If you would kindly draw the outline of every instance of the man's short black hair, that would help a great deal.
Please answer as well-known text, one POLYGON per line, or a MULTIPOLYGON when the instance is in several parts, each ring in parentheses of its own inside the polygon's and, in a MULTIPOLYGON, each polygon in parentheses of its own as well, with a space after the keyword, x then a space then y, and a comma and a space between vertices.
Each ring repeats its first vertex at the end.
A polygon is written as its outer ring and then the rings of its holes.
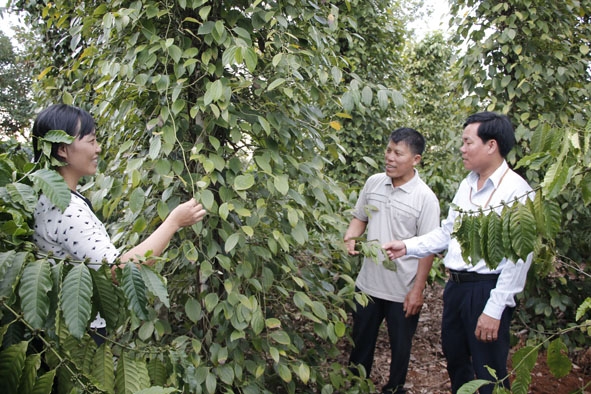
POLYGON ((393 131, 390 136, 390 141, 395 143, 404 142, 408 145, 411 151, 415 154, 421 155, 424 151, 425 147, 425 140, 423 136, 419 132, 414 129, 406 127, 402 127, 404 128, 399 128, 393 131))
POLYGON ((484 142, 494 139, 497 143, 501 156, 506 157, 507 155, 515 145, 515 134, 513 126, 508 116, 493 112, 482 112, 471 115, 467 118, 463 126, 464 128, 470 124, 475 123, 480 123, 477 130, 478 137, 484 142))

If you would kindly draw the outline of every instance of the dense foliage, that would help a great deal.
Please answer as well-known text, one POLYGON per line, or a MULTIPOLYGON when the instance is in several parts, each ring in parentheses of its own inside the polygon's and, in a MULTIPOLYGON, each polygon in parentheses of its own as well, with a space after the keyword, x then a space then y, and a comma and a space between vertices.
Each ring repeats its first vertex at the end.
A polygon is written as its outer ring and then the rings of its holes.
MULTIPOLYGON (((427 134, 430 144, 421 173, 443 199, 452 195, 462 174, 454 150, 465 114, 485 108, 507 112, 518 125, 520 148, 510 160, 538 190, 535 201, 502 218, 471 217, 458 234, 498 243, 466 242, 465 253, 484 256, 535 251, 537 258, 525 305, 536 310, 521 319, 532 328, 551 315, 580 336, 550 342, 549 362, 562 373, 570 367, 563 356, 565 343, 575 346, 588 342, 591 300, 570 289, 582 283, 546 275, 556 267, 556 253, 581 261, 590 257, 584 241, 589 234, 575 229, 587 225, 591 198, 589 105, 589 5, 587 1, 550 5, 529 0, 506 2, 453 1, 452 12, 459 17, 456 44, 467 51, 454 65, 453 46, 439 34, 407 46, 405 2, 348 0, 343 2, 284 0, 273 2, 182 0, 44 2, 21 0, 14 3, 27 12, 34 34, 26 50, 35 67, 34 104, 40 108, 56 102, 72 103, 88 110, 96 118, 105 160, 99 163, 99 174, 81 186, 118 246, 128 248, 154 229, 174 206, 191 195, 202 201, 209 212, 206 221, 179 232, 153 270, 128 265, 117 273, 117 285, 109 280, 105 268, 95 272, 71 260, 53 264, 30 243, 32 211, 40 191, 61 207, 68 203, 69 193, 46 159, 32 164, 28 153, 14 140, 3 142, 0 157, 0 311, 1 315, 0 392, 72 392, 163 393, 176 392, 372 392, 371 381, 352 377, 346 366, 337 363, 339 344, 347 340, 347 307, 355 295, 353 283, 358 261, 347 257, 340 241, 361 181, 379 168, 385 138, 392 127, 408 124, 427 134), (98 348, 85 329, 97 310, 107 319, 109 331, 105 343, 98 348), (545 279, 554 286, 549 308, 536 309, 547 300, 545 279)), ((529 372, 541 341, 532 334, 532 344, 514 356, 518 392, 527 388, 529 372)), ((576 277, 589 275, 583 267, 576 277)))
MULTIPOLYGON (((205 222, 181 232, 153 271, 128 267, 120 273, 119 287, 108 283, 103 274, 60 264, 53 267, 28 244, 35 194, 41 190, 62 207, 68 201, 62 183, 43 165, 26 164, 27 157, 4 156, 11 167, 3 184, 3 200, 12 206, 5 224, 10 223, 10 237, 2 244, 4 281, 9 297, 2 299, 3 327, 22 327, 13 335, 4 337, 7 380, 1 379, 9 391, 23 385, 47 387, 55 380, 61 393, 70 389, 133 392, 152 386, 177 388, 189 392, 293 392, 304 385, 326 393, 347 390, 346 366, 330 363, 337 354, 337 342, 345 340, 346 303, 353 298, 354 263, 344 256, 341 239, 349 201, 340 189, 322 170, 344 153, 338 141, 344 131, 341 119, 356 120, 368 107, 391 108, 398 97, 394 90, 354 72, 361 65, 369 67, 368 60, 343 54, 343 42, 354 43, 356 53, 365 55, 358 29, 381 30, 368 14, 385 8, 377 1, 368 8, 355 1, 341 3, 285 1, 271 3, 234 1, 226 3, 197 0, 167 4, 156 1, 51 3, 17 2, 30 13, 38 38, 29 55, 37 59, 38 77, 35 93, 38 107, 61 101, 84 107, 96 117, 105 160, 100 163, 99 174, 82 187, 118 245, 131 245, 156 226, 174 205, 191 194, 203 202, 209 213, 205 222), (97 349, 82 330, 96 309, 108 317, 110 332, 106 344, 97 349), (32 363, 28 373, 21 375, 23 364, 11 360, 32 363), (30 348, 41 340, 42 354, 30 348), (78 363, 78 355, 88 362, 78 363)), ((355 391, 372 384, 359 378, 355 391)))
POLYGON ((406 46, 404 53, 404 67, 407 81, 404 85, 403 91, 407 104, 403 123, 415 128, 425 135, 427 147, 421 162, 420 174, 428 180, 429 185, 439 198, 443 214, 447 212, 449 205, 461 180, 465 175, 459 152, 462 124, 470 112, 458 106, 457 92, 449 88, 454 85, 455 68, 453 55, 454 51, 449 40, 445 38, 441 32, 436 32, 426 36, 423 40, 406 46))
POLYGON ((0 131, 1 129, 0 138, 5 139, 9 136, 18 137, 19 135, 28 124, 33 106, 30 100, 29 91, 29 87, 31 83, 30 63, 20 59, 20 54, 11 41, 4 33, 0 32, 0 131))

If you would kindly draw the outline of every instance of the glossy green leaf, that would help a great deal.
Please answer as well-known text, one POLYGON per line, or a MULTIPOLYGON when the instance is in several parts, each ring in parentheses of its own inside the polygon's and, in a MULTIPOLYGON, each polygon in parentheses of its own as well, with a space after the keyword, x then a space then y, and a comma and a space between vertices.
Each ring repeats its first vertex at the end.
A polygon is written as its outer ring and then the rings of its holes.
POLYGON ((505 206, 502 211, 501 215, 502 237, 504 253, 505 257, 506 257, 512 261, 517 261, 518 257, 516 253, 513 248, 510 226, 511 224, 511 217, 513 214, 513 212, 509 206, 505 206))
POLYGON ((89 322, 92 309, 91 306, 91 298, 93 290, 92 279, 88 267, 84 264, 76 264, 68 273, 64 279, 62 292, 60 300, 65 322, 71 335, 80 340, 89 326, 89 322))
POLYGON ((251 73, 255 71, 258 62, 258 58, 255 52, 252 48, 242 48, 242 54, 244 58, 245 62, 247 68, 251 73))
POLYGON ((153 161, 157 158, 160 153, 162 145, 162 142, 160 136, 155 136, 151 141, 148 155, 153 161))
POLYGON ((178 389, 169 387, 155 386, 153 386, 148 388, 140 390, 134 393, 135 394, 169 394, 178 392, 178 389))
POLYGON ((30 393, 35 394, 48 394, 52 393, 53 386, 56 373, 56 369, 52 369, 39 377, 35 383, 34 390, 30 393))
POLYGON ((15 293, 15 289, 18 284, 22 268, 30 253, 22 252, 8 251, 6 252, 0 252, 0 298, 5 298, 10 305, 14 299, 15 293))
POLYGON ((80 341, 64 331, 63 334, 67 335, 62 340, 62 346, 66 349, 73 359, 77 360, 76 366, 78 370, 86 374, 91 374, 92 360, 96 351, 97 347, 95 342, 89 335, 85 335, 80 341))
POLYGON ((171 57, 175 63, 178 63, 180 60, 182 56, 182 50, 176 45, 170 45, 172 46, 168 47, 168 52, 171 57))
POLYGON ((305 384, 309 383, 310 377, 310 367, 306 364, 302 362, 300 364, 297 369, 297 374, 301 381, 305 384))
POLYGON ((185 313, 190 320, 194 323, 197 323, 202 317, 202 309, 200 304, 199 301, 191 297, 192 298, 189 298, 185 304, 185 313))
POLYGON ((219 298, 217 294, 213 293, 208 293, 210 294, 207 294, 204 300, 205 302, 205 307, 208 312, 210 312, 217 306, 219 302, 219 298))
POLYGON ((27 343, 28 342, 24 341, 3 349, 0 353, 0 392, 5 393, 17 393, 20 380, 25 366, 27 343))
POLYGON ((141 275, 148 291, 158 298, 167 308, 170 308, 170 304, 168 291, 164 280, 152 267, 145 265, 140 268, 141 275))
POLYGON ((198 200, 202 203, 206 210, 212 210, 214 205, 215 201, 213 193, 209 190, 204 190, 201 192, 201 196, 198 200))
POLYGON ((589 172, 584 175, 581 181, 581 194, 583 198, 584 203, 587 205, 591 204, 591 172, 589 172))
POLYGON ((143 209, 145 200, 145 195, 144 191, 140 188, 135 188, 132 192, 130 196, 129 205, 129 209, 130 207, 131 211, 136 213, 141 211, 143 209))
POLYGON ((19 286, 19 293, 21 300, 21 307, 26 321, 35 329, 42 329, 49 312, 49 300, 48 293, 52 288, 52 283, 49 263, 44 260, 29 262, 26 266, 25 266, 19 286))
POLYGON ((226 240, 224 247, 224 251, 227 253, 233 250, 239 242, 241 238, 241 237, 240 233, 232 233, 226 240))
POLYGON ((342 71, 339 67, 333 66, 331 69, 331 74, 333 81, 335 85, 339 85, 341 83, 343 76, 342 71))
POLYGON ((31 174, 30 176, 36 189, 41 191, 52 203, 62 211, 66 209, 69 204, 71 197, 71 192, 64 180, 65 179, 54 170, 40 169, 31 174))
POLYGON ((546 173, 542 186, 545 196, 549 199, 555 198, 564 188, 569 180, 568 174, 569 172, 569 168, 559 161, 552 164, 546 173))
POLYGON ((577 309, 576 316, 575 318, 578 322, 584 316, 587 311, 591 310, 591 297, 587 297, 581 304, 577 309))
POLYGON ((532 378, 532 371, 536 363, 538 354, 538 348, 531 346, 525 346, 515 352, 512 357, 512 363, 515 374, 515 378, 512 384, 512 391, 521 394, 526 394, 529 392, 529 388, 532 378))
POLYGON ((268 135, 272 134, 271 133, 271 128, 270 124, 264 117, 260 116, 257 117, 259 123, 263 128, 267 134, 268 135))
POLYGON ((525 261, 529 253, 533 252, 536 238, 536 225, 534 216, 527 206, 523 204, 516 203, 516 208, 511 215, 510 224, 510 228, 511 244, 518 257, 525 261))
POLYGON ((496 214, 493 212, 487 212, 489 213, 479 215, 478 220, 479 218, 479 243, 480 243, 479 247, 481 252, 482 257, 483 258, 488 267, 490 259, 488 247, 488 242, 489 234, 488 236, 489 229, 488 225, 490 216, 496 214))
POLYGON ((29 212, 33 212, 35 208, 37 201, 37 196, 33 188, 27 185, 20 183, 10 183, 5 186, 8 193, 12 201, 20 204, 29 212))
POLYGON ((488 225, 487 244, 488 265, 492 268, 496 268, 505 256, 505 253, 503 243, 503 235, 502 224, 500 216, 493 212, 492 211, 489 215, 488 225))
POLYGON ((121 311, 122 305, 120 293, 121 292, 120 288, 113 283, 110 267, 106 265, 97 270, 90 270, 93 283, 93 287, 94 293, 93 298, 93 302, 96 306, 102 318, 106 320, 108 327, 113 328, 117 327, 118 322, 122 320, 122 315, 121 311))
POLYGON ((149 377, 146 363, 143 361, 133 359, 126 351, 119 358, 115 378, 115 392, 125 394, 133 394, 141 390, 149 387, 149 377))
POLYGON ((164 386, 167 380, 168 374, 166 367, 166 362, 167 360, 165 356, 163 361, 158 357, 152 357, 149 361, 147 366, 150 378, 153 385, 160 386, 164 386))
POLYGON ((200 16, 202 20, 206 21, 211 10, 211 6, 207 5, 208 6, 204 6, 199 9, 199 16, 200 16))
POLYGON ((213 102, 215 102, 219 100, 222 96, 223 92, 223 85, 221 81, 219 80, 215 80, 209 87, 205 93, 204 98, 204 104, 207 105, 213 102))
POLYGON ((253 314, 251 318, 251 322, 250 323, 252 328, 255 335, 259 335, 263 330, 265 327, 265 322, 264 317, 261 311, 260 310, 256 310, 253 314))
POLYGON ((559 338, 558 338, 550 342, 547 352, 547 360, 548 366, 552 375, 558 378, 564 377, 570 373, 572 369, 573 365, 569 358, 568 349, 564 342, 559 338))
POLYGON ((249 174, 247 175, 240 175, 235 178, 234 183, 234 188, 237 190, 246 190, 251 188, 254 184, 255 180, 253 176, 249 174))
POLYGON ((37 377, 37 372, 41 365, 41 356, 38 352, 34 354, 31 354, 26 357, 25 363, 19 384, 18 393, 30 393, 33 391, 37 377))
POLYGON ((276 330, 278 331, 274 331, 270 334, 270 338, 271 338, 276 342, 283 345, 289 345, 291 344, 291 340, 289 336, 285 331, 281 330, 276 330))
POLYGON ((292 378, 292 374, 287 365, 281 363, 276 366, 279 375, 281 379, 285 382, 291 382, 292 378))
POLYGON ((460 244, 462 251, 462 257, 467 264, 476 264, 481 259, 481 255, 479 235, 479 220, 477 216, 467 214, 463 214, 458 218, 459 222, 457 227, 454 231, 454 235, 460 244))
POLYGON ((212 373, 208 372, 205 382, 207 392, 210 394, 214 394, 216 391, 217 385, 217 381, 216 376, 212 373))
POLYGON ((373 92, 369 86, 365 86, 362 90, 361 96, 362 102, 364 105, 369 106, 371 105, 373 98, 373 92))
POLYGON ((479 388, 491 383, 490 381, 481 379, 475 379, 461 386, 457 392, 459 394, 473 394, 477 392, 479 388))
POLYGON ((92 361, 92 367, 91 371, 92 375, 96 380, 100 388, 108 392, 113 392, 115 383, 115 378, 114 357, 111 348, 108 343, 103 343, 97 350, 92 361))
POLYGON ((282 174, 283 175, 278 175, 274 177, 273 182, 274 186, 277 190, 277 191, 283 195, 287 194, 289 190, 289 179, 288 175, 282 174))
POLYGON ((75 139, 75 137, 68 134, 65 131, 61 130, 49 130, 45 135, 42 140, 50 142, 56 144, 71 144, 75 139))
POLYGON ((147 307, 146 288, 138 268, 134 262, 128 262, 123 269, 122 281, 121 286, 127 300, 129 309, 135 313, 137 317, 143 320, 147 320, 147 307))
POLYGON ((276 79, 268 85, 267 90, 269 91, 273 90, 279 86, 285 83, 286 80, 283 78, 280 78, 276 79))

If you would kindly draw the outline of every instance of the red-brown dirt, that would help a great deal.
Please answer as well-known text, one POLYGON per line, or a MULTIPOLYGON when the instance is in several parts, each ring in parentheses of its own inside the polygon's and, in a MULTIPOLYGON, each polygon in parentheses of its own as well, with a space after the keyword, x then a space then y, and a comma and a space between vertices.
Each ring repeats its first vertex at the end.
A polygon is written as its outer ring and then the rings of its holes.
MULTIPOLYGON (((446 363, 442 351, 440 341, 440 320, 442 312, 442 300, 443 286, 436 284, 425 289, 425 302, 422 310, 418 328, 414 338, 406 386, 408 394, 446 394, 451 392, 449 379, 446 369, 446 363)), ((591 394, 591 349, 576 356, 573 360, 573 368, 570 374, 565 377, 558 379, 549 372, 545 362, 545 354, 540 354, 537 364, 532 373, 532 381, 529 392, 533 394, 567 394, 571 393, 586 394, 591 394)), ((379 391, 388 379, 390 357, 389 344, 385 328, 383 325, 378 341, 374 363, 370 377, 379 391)), ((349 346, 345 344, 344 358, 348 357, 349 346)))

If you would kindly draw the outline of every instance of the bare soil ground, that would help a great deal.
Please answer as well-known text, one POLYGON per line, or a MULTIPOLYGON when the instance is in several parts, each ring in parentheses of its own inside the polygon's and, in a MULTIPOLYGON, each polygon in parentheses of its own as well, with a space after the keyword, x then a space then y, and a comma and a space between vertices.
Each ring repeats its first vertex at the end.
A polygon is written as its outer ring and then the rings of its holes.
MULTIPOLYGON (((443 287, 436 284, 427 288, 425 292, 425 302, 422 310, 418 328, 414 338, 406 386, 408 394, 436 394, 451 393, 451 388, 449 379, 446 369, 446 363, 442 352, 440 340, 440 321, 442 313, 442 301, 443 287)), ((532 382, 529 393, 536 394, 591 394, 591 349, 578 353, 573 359, 573 371, 565 377, 559 379, 554 377, 549 371, 545 362, 545 354, 541 354, 532 373, 532 382)), ((370 375, 378 390, 384 385, 388 378, 390 357, 389 345, 386 331, 383 326, 378 339, 373 369, 370 375)), ((344 352, 346 358, 350 348, 345 348, 344 352)))

